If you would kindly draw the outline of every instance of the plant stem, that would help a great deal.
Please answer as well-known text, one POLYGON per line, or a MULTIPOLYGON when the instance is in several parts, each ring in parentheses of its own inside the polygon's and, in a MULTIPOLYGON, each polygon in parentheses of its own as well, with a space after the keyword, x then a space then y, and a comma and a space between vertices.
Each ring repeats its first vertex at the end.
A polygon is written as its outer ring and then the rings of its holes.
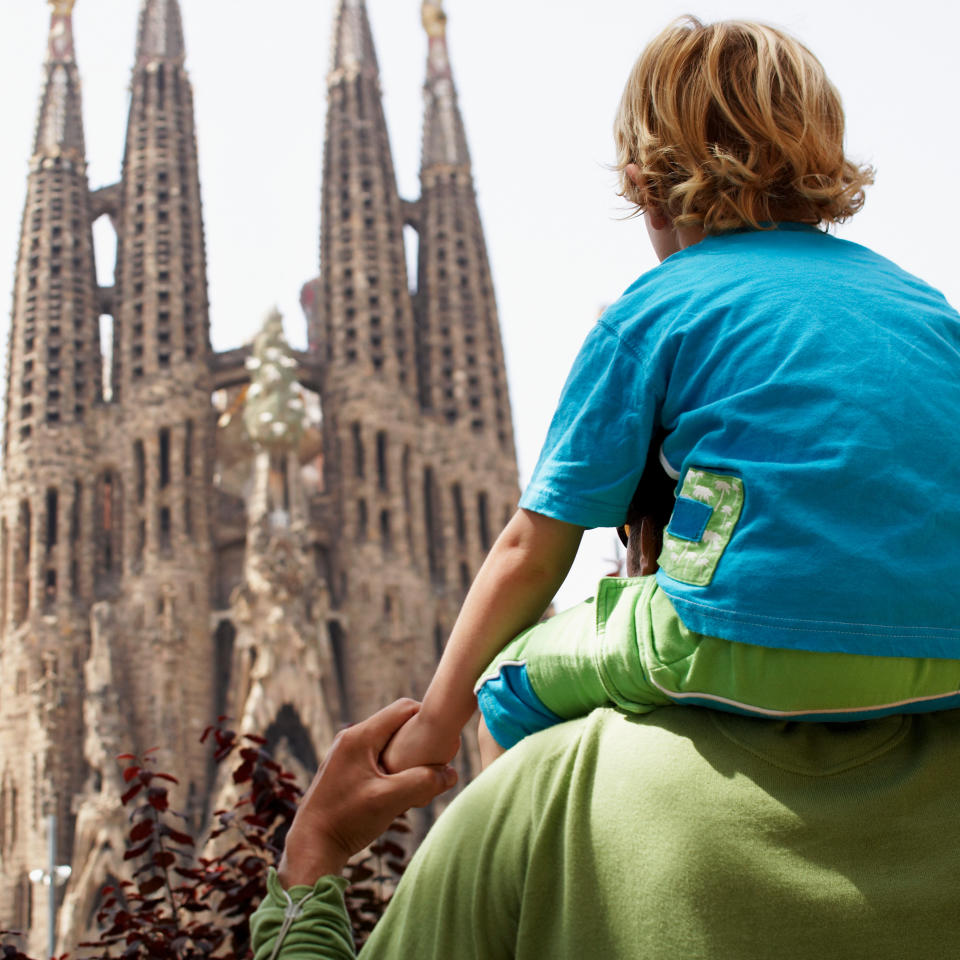
MULTIPOLYGON (((163 874, 165 888, 169 899, 171 911, 177 930, 180 931, 180 920, 169 876, 169 871, 166 865, 160 867, 163 874)), ((160 824, 159 812, 152 808, 152 811, 157 829, 156 831, 157 843, 161 853, 165 853, 160 824)))

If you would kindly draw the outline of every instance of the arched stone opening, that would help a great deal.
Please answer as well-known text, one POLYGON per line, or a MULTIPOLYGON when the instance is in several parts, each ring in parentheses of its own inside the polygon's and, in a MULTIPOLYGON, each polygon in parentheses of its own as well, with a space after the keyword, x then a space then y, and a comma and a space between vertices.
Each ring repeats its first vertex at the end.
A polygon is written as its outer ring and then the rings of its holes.
POLYGON ((217 627, 214 639, 215 646, 214 653, 215 672, 214 676, 215 690, 215 717, 225 716, 229 708, 229 696, 232 677, 232 667, 237 630, 229 620, 221 620, 217 627))
POLYGON ((276 756, 288 752, 308 774, 312 775, 320 763, 311 735, 304 726, 297 711, 290 703, 282 705, 273 722, 264 734, 267 749, 276 756))

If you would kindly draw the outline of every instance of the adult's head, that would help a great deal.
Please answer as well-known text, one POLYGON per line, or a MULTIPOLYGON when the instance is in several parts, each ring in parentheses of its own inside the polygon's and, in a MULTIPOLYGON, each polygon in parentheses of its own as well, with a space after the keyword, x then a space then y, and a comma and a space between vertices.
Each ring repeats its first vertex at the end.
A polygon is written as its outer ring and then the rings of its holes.
POLYGON ((619 531, 626 548, 626 572, 628 576, 646 576, 655 573, 658 568, 657 559, 662 548, 663 531, 668 524, 675 500, 674 494, 675 480, 665 473, 660 463, 659 455, 663 436, 658 434, 650 446, 644 470, 627 510, 624 526, 619 531))

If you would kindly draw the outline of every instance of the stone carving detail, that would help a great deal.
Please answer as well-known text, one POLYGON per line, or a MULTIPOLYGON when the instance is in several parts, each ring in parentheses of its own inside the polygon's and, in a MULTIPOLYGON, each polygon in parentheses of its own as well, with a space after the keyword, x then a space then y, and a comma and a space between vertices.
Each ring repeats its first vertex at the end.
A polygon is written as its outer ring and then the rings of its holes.
POLYGON ((251 354, 244 363, 251 374, 251 382, 245 397, 244 424, 252 443, 259 448, 278 451, 296 449, 304 430, 304 405, 296 379, 296 363, 283 332, 282 316, 275 308, 266 316, 262 329, 253 342, 251 354))
MULTIPOLYGON (((247 503, 248 524, 243 582, 231 596, 231 619, 237 631, 232 669, 234 701, 241 732, 266 732, 284 707, 292 708, 309 733, 315 754, 321 757, 335 733, 333 718, 340 712, 332 682, 332 660, 324 626, 331 606, 327 584, 318 576, 313 562, 298 452, 305 428, 304 407, 293 373, 295 365, 283 335, 281 315, 273 310, 256 339, 247 366, 254 374, 246 393, 243 420, 254 451, 251 488, 247 503)), ((224 774, 217 795, 217 806, 224 806, 233 798, 234 788, 224 774)))
POLYGON ((422 7, 422 20, 424 28, 430 37, 445 37, 447 18, 442 8, 442 0, 424 0, 422 7))
POLYGON ((89 658, 84 666, 85 695, 83 705, 84 734, 83 751, 90 773, 83 792, 77 795, 75 803, 76 822, 72 861, 75 868, 60 911, 59 932, 62 942, 75 943, 86 937, 89 918, 102 885, 109 875, 119 873, 123 862, 126 816, 119 800, 124 788, 116 756, 124 749, 128 723, 121 705, 111 651, 118 641, 115 610, 112 604, 104 601, 94 605, 91 611, 91 645, 89 658))

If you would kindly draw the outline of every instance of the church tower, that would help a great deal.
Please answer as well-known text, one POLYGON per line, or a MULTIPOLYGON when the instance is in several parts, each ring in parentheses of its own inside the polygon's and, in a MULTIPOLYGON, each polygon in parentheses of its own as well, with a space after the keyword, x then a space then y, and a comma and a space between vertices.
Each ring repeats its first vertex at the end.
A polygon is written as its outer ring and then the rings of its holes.
MULTIPOLYGON (((177 808, 196 815, 227 787, 213 779, 199 733, 222 712, 234 716, 242 730, 262 733, 284 761, 308 777, 343 721, 357 721, 400 695, 422 696, 473 576, 517 500, 517 473, 498 319, 464 127, 453 86, 441 1, 424 0, 421 12, 428 39, 420 199, 400 198, 384 114, 378 66, 365 0, 336 0, 329 72, 320 229, 320 276, 304 287, 309 350, 291 351, 274 314, 255 343, 214 354, 210 347, 204 233, 192 99, 179 0, 140 0, 126 142, 119 182, 89 191, 70 0, 50 0, 53 12, 17 265, 8 357, 0 504, 0 927, 28 930, 27 951, 45 951, 46 888, 27 877, 47 862, 51 816, 61 864, 75 860, 60 912, 59 949, 71 951, 89 928, 103 882, 123 872, 125 817, 115 755, 159 746, 159 762, 181 780, 177 808), (118 234, 113 285, 97 286, 91 224, 106 214, 118 234), (408 278, 404 231, 417 242, 417 277, 408 278), (99 317, 112 320, 111 356, 101 357, 99 317)), ((468 781, 476 751, 470 742, 462 754, 462 781, 468 781)))
POLYGON ((382 102, 378 65, 364 0, 338 0, 334 22, 330 69, 327 77, 328 101, 323 162, 321 219, 321 250, 322 280, 318 311, 310 331, 310 341, 324 363, 326 388, 340 391, 373 378, 390 389, 414 396, 415 386, 411 372, 413 356, 413 321, 408 293, 403 238, 403 218, 382 102))
POLYGON ((209 624, 211 565, 209 506, 214 422, 210 404, 206 275, 191 88, 186 74, 180 13, 176 0, 142 0, 122 182, 91 194, 87 180, 79 79, 73 44, 72 0, 51 0, 53 12, 21 237, 9 344, 0 520, 0 601, 2 689, 0 705, 0 858, 4 883, 0 885, 0 916, 9 926, 26 926, 40 908, 44 890, 27 882, 28 869, 47 863, 50 815, 55 816, 57 849, 67 858, 73 842, 75 799, 103 776, 88 763, 84 726, 84 666, 90 654, 92 620, 111 661, 111 684, 124 710, 122 748, 137 753, 160 743, 185 784, 181 808, 196 811, 203 805, 208 769, 199 734, 214 714, 213 644, 209 624), (108 213, 119 234, 114 288, 97 288, 91 222, 108 213), (113 316, 113 358, 104 376, 98 317, 113 316))
POLYGON ((421 12, 428 39, 427 75, 424 90, 425 111, 421 163, 421 197, 419 205, 419 263, 417 291, 417 356, 421 401, 424 409, 469 432, 476 442, 513 456, 513 436, 500 333, 491 275, 472 177, 471 163, 448 56, 445 15, 439 0, 426 0, 421 12))
POLYGON ((178 0, 144 0, 140 12, 119 209, 120 232, 116 275, 117 325, 114 353, 114 389, 117 401, 141 401, 160 390, 177 393, 205 369, 209 345, 206 268, 192 92, 185 66, 185 48, 178 0))
POLYGON ((466 135, 454 86, 447 42, 447 19, 440 0, 423 0, 422 17, 428 40, 420 180, 422 196, 412 209, 419 240, 417 288, 415 298, 419 395, 424 416, 434 423, 442 438, 436 445, 438 476, 434 510, 442 536, 438 538, 439 561, 448 593, 438 623, 448 632, 462 598, 497 534, 517 507, 517 476, 512 423, 498 315, 484 235, 479 214, 466 135))
POLYGON ((331 643, 343 685, 341 700, 350 718, 365 715, 396 695, 422 695, 464 594, 500 527, 516 506, 517 480, 511 421, 495 303, 465 137, 447 59, 444 15, 438 0, 424 3, 422 14, 429 40, 421 199, 413 202, 399 198, 380 94, 377 61, 364 0, 339 0, 335 14, 324 152, 321 218, 321 276, 304 289, 312 353, 321 367, 321 403, 324 417, 325 485, 332 604, 331 643), (417 289, 411 293, 406 273, 403 226, 414 227, 420 244, 417 289))
POLYGON ((139 18, 125 151, 113 214, 118 230, 114 299, 114 339, 110 428, 99 447, 96 478, 98 502, 114 501, 110 523, 98 526, 95 566, 97 597, 116 604, 120 631, 114 652, 115 669, 124 681, 136 751, 161 742, 182 765, 181 779, 199 796, 204 787, 205 753, 196 741, 209 719, 214 687, 212 644, 209 635, 211 536, 208 508, 214 423, 210 407, 207 281, 192 90, 186 70, 181 14, 177 0, 142 0, 139 18))
POLYGON ((0 502, 0 653, 4 681, 0 697, 0 741, 18 748, 0 754, 0 862, 6 883, 0 885, 0 917, 21 924, 43 903, 43 888, 30 885, 28 870, 46 862, 50 816, 55 817, 58 850, 70 849, 70 801, 86 777, 82 747, 82 686, 77 677, 88 648, 87 607, 91 594, 89 545, 93 526, 90 475, 96 431, 93 413, 101 395, 97 297, 79 80, 74 50, 71 0, 53 0, 47 56, 20 238, 8 354, 4 434, 5 455, 0 502))
POLYGON ((419 436, 413 305, 409 291, 403 240, 404 206, 399 196, 381 97, 378 65, 364 0, 338 0, 333 25, 322 182, 320 278, 305 288, 311 353, 320 365, 325 454, 324 503, 327 520, 328 577, 335 613, 330 622, 330 638, 337 664, 345 717, 361 716, 395 696, 411 694, 433 665, 431 631, 423 615, 425 553, 419 532, 424 528, 420 490, 424 449, 419 436))

